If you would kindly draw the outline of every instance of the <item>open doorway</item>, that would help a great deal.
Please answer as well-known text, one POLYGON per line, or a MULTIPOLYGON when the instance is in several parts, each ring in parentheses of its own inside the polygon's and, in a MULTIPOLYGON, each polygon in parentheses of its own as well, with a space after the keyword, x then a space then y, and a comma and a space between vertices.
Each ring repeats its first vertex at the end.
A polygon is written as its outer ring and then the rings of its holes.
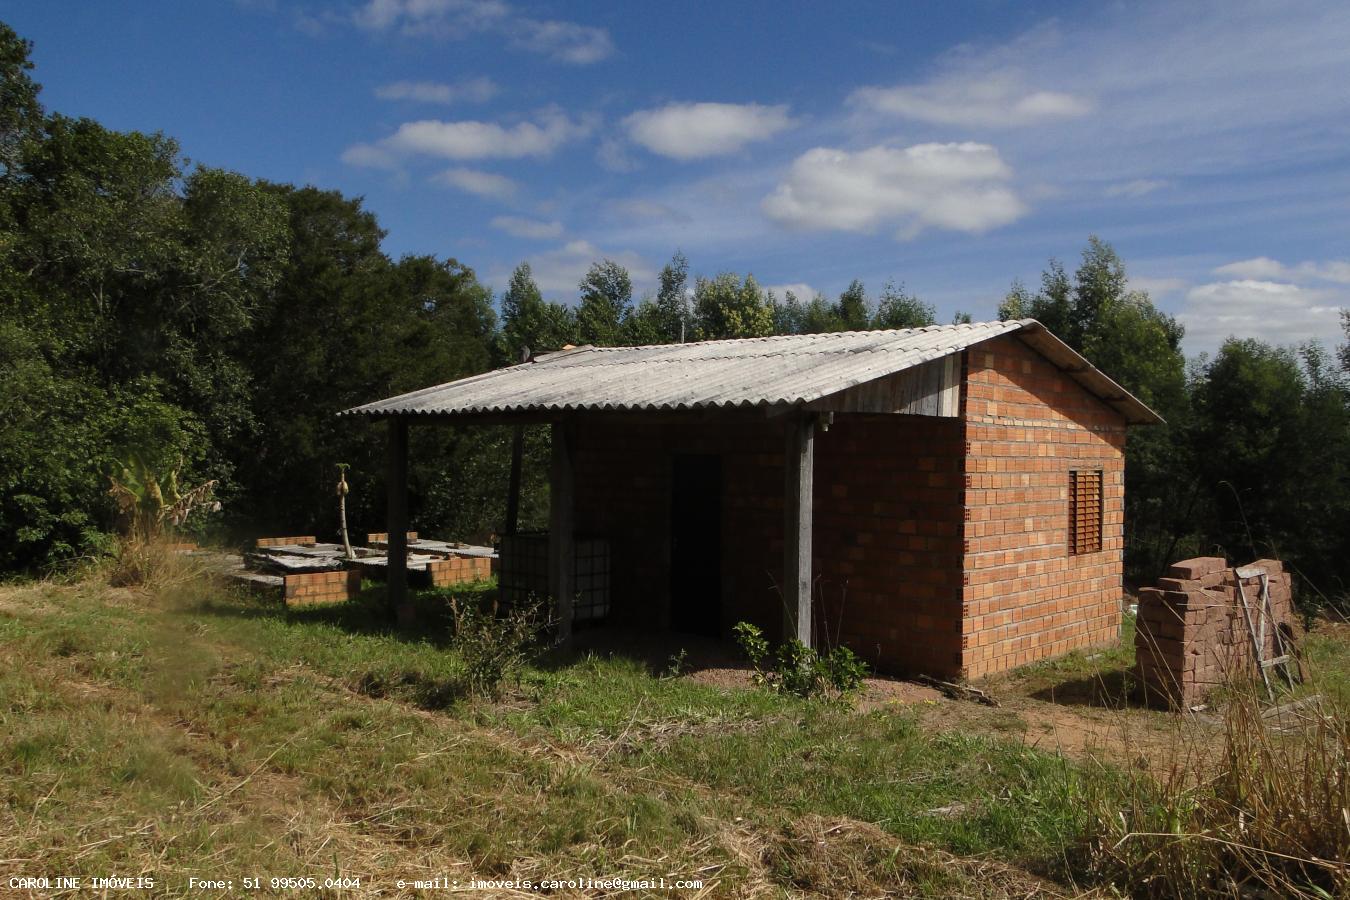
POLYGON ((674 455, 672 465, 670 619, 672 631, 719 636, 721 625, 721 545, 722 465, 718 455, 674 455))

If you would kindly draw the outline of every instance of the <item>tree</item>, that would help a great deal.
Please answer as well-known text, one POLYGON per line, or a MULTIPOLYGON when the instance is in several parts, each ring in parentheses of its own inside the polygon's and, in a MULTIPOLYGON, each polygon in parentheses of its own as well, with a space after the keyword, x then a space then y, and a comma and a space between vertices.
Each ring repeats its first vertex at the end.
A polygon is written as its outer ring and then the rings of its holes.
POLYGON ((679 338, 678 333, 673 341, 670 339, 665 315, 658 302, 648 297, 641 300, 625 319, 622 328, 623 344, 629 346, 654 345, 678 342, 679 338))
POLYGON ((915 296, 907 292, 893 281, 888 281, 883 289, 873 323, 873 327, 881 329, 902 329, 924 327, 936 324, 936 313, 934 307, 924 303, 915 296))
POLYGON ((999 305, 997 314, 1000 321, 1015 320, 1032 317, 1033 313, 1034 296, 1026 287, 1020 278, 1014 278, 1004 299, 999 305))
POLYGON ((0 21, 0 183, 9 183, 17 176, 23 158, 32 142, 39 137, 43 121, 43 111, 38 98, 40 88, 29 75, 34 66, 30 59, 32 48, 31 42, 21 39, 11 27, 0 21))
POLYGON ((1071 332, 1070 309, 1073 288, 1061 263, 1052 258, 1042 274, 1042 286, 1040 292, 1033 295, 1018 278, 1014 280, 998 312, 1000 320, 1035 318, 1057 335, 1073 346, 1076 339, 1071 332))
POLYGON ((1195 424, 1192 431, 1196 472, 1206 496, 1202 524, 1205 534, 1235 557, 1274 556, 1286 559, 1299 571, 1329 588, 1346 549, 1347 506, 1350 502, 1350 421, 1345 380, 1330 364, 1326 351, 1316 344, 1305 346, 1299 353, 1252 340, 1230 339, 1201 371, 1195 387, 1195 424))
POLYGON ((767 336, 773 333, 774 313, 768 299, 751 274, 742 279, 737 274, 726 272, 711 279, 699 278, 696 283, 694 305, 695 330, 699 340, 767 336))
POLYGON ((1341 348, 1339 352, 1342 367, 1346 372, 1350 372, 1350 309, 1341 309, 1341 316, 1342 327, 1347 341, 1341 348))
POLYGON ((663 267, 659 276, 660 285, 655 304, 655 310, 650 314, 658 337, 657 343, 671 343, 684 341, 689 322, 687 287, 689 263, 683 253, 677 250, 667 264, 663 267))
POLYGON ((1190 494, 1178 504, 1177 492, 1193 482, 1189 472, 1191 447, 1186 440, 1189 403, 1186 387, 1185 360, 1180 347, 1183 330, 1173 317, 1156 309, 1146 293, 1128 290, 1125 267, 1111 246, 1092 235, 1083 251, 1081 264, 1071 279, 1058 261, 1052 259, 1042 275, 1040 292, 1032 296, 1020 282, 1014 281, 999 310, 1000 319, 1035 318, 1171 423, 1171 428, 1135 429, 1129 433, 1126 451, 1126 527, 1128 568, 1146 579, 1154 578, 1181 537, 1190 531, 1189 510, 1196 499, 1190 494))
POLYGON ((558 304, 546 302, 534 280, 529 263, 521 263, 513 272, 507 291, 501 296, 502 324, 499 339, 499 363, 512 364, 520 361, 522 351, 543 352, 558 349, 577 340, 576 322, 570 310, 558 304))
POLYGON ((576 316, 578 333, 582 342, 599 346, 614 346, 622 342, 624 321, 631 312, 632 300, 632 286, 629 274, 623 266, 608 258, 592 264, 580 284, 581 300, 576 316))
POLYGON ((867 330, 871 324, 871 318, 864 286, 860 280, 854 279, 840 295, 834 311, 840 330, 854 331, 867 330))
POLYGON ((787 290, 781 302, 771 290, 766 296, 772 309, 774 333, 782 335, 804 333, 802 328, 803 316, 803 305, 793 290, 787 290))

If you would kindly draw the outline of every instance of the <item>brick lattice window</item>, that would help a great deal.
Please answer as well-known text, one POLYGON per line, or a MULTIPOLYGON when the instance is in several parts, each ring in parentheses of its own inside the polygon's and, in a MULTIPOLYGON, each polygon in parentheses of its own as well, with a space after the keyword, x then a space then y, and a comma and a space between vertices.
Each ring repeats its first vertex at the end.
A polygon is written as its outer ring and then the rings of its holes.
POLYGON ((1103 506, 1102 487, 1102 470, 1070 470, 1069 477, 1069 551, 1072 556, 1101 551, 1103 506))

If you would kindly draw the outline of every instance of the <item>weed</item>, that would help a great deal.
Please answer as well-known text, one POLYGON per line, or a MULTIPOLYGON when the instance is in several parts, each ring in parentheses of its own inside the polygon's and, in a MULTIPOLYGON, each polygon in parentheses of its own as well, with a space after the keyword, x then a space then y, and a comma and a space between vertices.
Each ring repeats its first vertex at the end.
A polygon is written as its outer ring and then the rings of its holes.
POLYGON ((804 698, 825 697, 840 697, 859 689, 868 671, 866 664, 847 647, 837 646, 822 653, 794 638, 782 643, 774 653, 772 669, 766 671, 764 665, 769 653, 769 644, 758 627, 744 621, 734 626, 733 632, 741 648, 755 669, 754 682, 780 692, 804 698))
POLYGON ((670 657, 665 672, 665 677, 672 678, 677 678, 683 674, 686 662, 687 654, 687 650, 682 648, 670 657))
POLYGON ((459 657, 462 667, 464 684, 469 694, 479 697, 498 698, 506 681, 519 679, 520 673, 542 650, 540 635, 550 626, 542 604, 514 606, 503 614, 494 599, 491 603, 452 596, 449 603, 453 629, 451 648, 459 657))

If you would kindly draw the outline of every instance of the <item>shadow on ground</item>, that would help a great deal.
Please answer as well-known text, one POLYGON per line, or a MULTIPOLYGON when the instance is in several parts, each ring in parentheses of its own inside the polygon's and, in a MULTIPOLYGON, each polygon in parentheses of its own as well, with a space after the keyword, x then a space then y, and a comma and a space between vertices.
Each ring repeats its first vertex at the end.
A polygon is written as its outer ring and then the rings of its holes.
MULTIPOLYGON (((274 598, 248 594, 224 602, 208 598, 191 603, 191 610, 221 617, 252 619, 273 619, 292 623, 328 626, 355 634, 387 637, 447 649, 453 641, 453 622, 449 605, 452 599, 489 604, 495 601, 495 590, 487 585, 448 589, 424 589, 411 592, 410 599, 415 611, 412 625, 400 625, 387 606, 385 586, 373 583, 348 602, 310 606, 288 606, 274 598)), ((616 625, 594 625, 578 622, 574 632, 574 647, 570 652, 555 648, 545 652, 535 665, 547 670, 564 668, 587 654, 628 659, 639 663, 653 675, 668 674, 677 669, 682 675, 708 669, 748 669, 747 663, 731 643, 704 636, 616 625)))
POLYGON ((1026 695, 1034 699, 1059 705, 1108 709, 1149 708, 1129 667, 1095 673, 1091 675, 1072 677, 1049 684, 1026 695))

